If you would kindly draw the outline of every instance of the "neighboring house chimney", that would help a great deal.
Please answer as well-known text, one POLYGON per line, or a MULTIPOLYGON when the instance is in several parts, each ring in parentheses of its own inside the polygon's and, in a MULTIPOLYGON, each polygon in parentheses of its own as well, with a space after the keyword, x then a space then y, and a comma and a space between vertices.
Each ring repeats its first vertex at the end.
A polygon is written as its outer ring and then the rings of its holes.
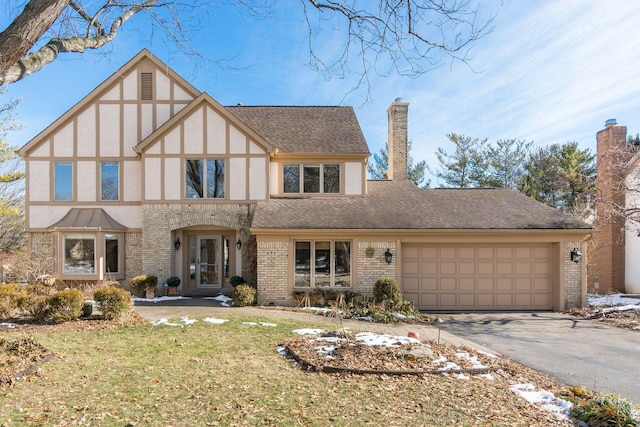
POLYGON ((408 180, 408 174, 407 167, 408 149, 407 124, 408 120, 408 103, 403 103, 401 98, 397 98, 388 108, 388 164, 387 177, 391 180, 408 180))
POLYGON ((596 230, 593 243, 593 249, 588 269, 588 288, 602 291, 615 290, 624 291, 625 275, 625 218, 616 211, 611 209, 612 204, 619 206, 625 206, 625 187, 624 168, 627 157, 627 126, 618 126, 615 119, 608 119, 605 124, 605 128, 597 133, 597 167, 596 188, 597 192, 595 226, 596 230))

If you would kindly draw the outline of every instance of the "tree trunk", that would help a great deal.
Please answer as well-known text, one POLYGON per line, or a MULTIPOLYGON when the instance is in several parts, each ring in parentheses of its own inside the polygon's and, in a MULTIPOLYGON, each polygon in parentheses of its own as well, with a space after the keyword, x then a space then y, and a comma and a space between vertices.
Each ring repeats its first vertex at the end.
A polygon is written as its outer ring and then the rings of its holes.
POLYGON ((0 35, 0 75, 4 75, 6 71, 28 52, 44 33, 54 22, 69 3, 70 0, 30 0, 27 4, 22 12, 0 35))

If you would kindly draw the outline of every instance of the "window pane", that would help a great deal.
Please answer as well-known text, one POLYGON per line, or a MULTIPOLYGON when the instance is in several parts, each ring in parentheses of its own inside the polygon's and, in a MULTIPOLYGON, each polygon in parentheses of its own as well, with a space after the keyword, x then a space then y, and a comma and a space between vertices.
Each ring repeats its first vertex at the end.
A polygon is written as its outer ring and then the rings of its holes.
POLYGON ((331 286, 331 242, 315 242, 315 287, 326 287, 331 286))
POLYGON ((299 165, 295 164, 285 164, 283 168, 283 193, 300 193, 300 169, 299 165))
POLYGON ((350 261, 351 257, 350 248, 350 242, 346 241, 341 242, 335 242, 335 281, 335 286, 340 287, 350 287, 351 283, 350 268, 350 261))
POLYGON ((224 160, 215 159, 207 160, 207 198, 224 198, 224 160))
POLYGON ((101 194, 102 200, 110 200, 115 201, 119 200, 119 164, 115 162, 103 162, 101 165, 101 194))
POLYGON ((203 181, 204 173, 202 165, 203 161, 201 160, 186 160, 186 194, 185 192, 186 198, 203 198, 203 181))
POLYGON ((115 234, 105 234, 105 273, 119 273, 119 235, 115 234))
POLYGON ((73 186, 72 187, 73 172, 72 163, 68 162, 63 163, 55 163, 55 183, 54 196, 56 201, 71 201, 73 194, 72 190, 73 186))
POLYGON ((94 258, 95 250, 95 236, 90 234, 64 234, 64 265, 63 269, 65 274, 95 274, 95 262, 94 258))
POLYGON ((303 182, 304 189, 304 193, 320 193, 320 169, 319 165, 304 165, 304 184, 303 182))
POLYGON ((310 275, 310 250, 311 246, 310 242, 295 242, 295 286, 300 287, 307 287, 311 286, 310 275))
POLYGON ((323 181, 323 189, 324 193, 340 193, 340 165, 324 165, 323 172, 324 172, 323 181))

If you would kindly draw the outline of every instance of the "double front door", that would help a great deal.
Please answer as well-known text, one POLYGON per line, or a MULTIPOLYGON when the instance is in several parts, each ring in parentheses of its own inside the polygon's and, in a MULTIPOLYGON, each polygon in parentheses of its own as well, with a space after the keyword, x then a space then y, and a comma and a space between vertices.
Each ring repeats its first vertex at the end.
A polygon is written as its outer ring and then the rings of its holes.
POLYGON ((223 275, 228 266, 229 253, 228 240, 218 235, 200 235, 189 237, 189 258, 190 280, 196 287, 201 288, 221 287, 223 283, 223 275))

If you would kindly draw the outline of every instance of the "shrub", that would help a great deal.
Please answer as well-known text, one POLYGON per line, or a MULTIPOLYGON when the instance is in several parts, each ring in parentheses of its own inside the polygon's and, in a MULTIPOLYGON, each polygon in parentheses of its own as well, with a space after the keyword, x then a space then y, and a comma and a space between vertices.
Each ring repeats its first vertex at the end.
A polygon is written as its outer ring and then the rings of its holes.
POLYGON ((104 318, 108 320, 115 320, 120 318, 131 310, 132 303, 131 300, 131 294, 123 289, 110 287, 108 288, 102 288, 95 291, 94 297, 99 309, 100 309, 104 318))
POLYGON ((239 285, 242 284, 246 283, 246 282, 242 277, 238 276, 232 276, 229 281, 230 283, 234 288, 239 285))
POLYGON ((152 275, 146 275, 142 274, 144 275, 139 275, 132 278, 130 283, 131 287, 138 296, 144 296, 146 290, 156 288, 158 280, 156 276, 152 275))
POLYGON ((77 318, 81 315, 84 301, 83 300, 82 292, 76 289, 68 289, 54 293, 48 298, 49 310, 49 314, 54 323, 60 323, 72 320, 77 318))
POLYGON ((403 298, 396 280, 390 277, 380 277, 375 283, 373 290, 374 302, 378 304, 382 303, 385 300, 393 304, 393 306, 401 305, 403 301, 403 298))
POLYGON ((170 287, 176 287, 180 285, 181 281, 181 280, 179 277, 175 276, 170 276, 166 281, 167 285, 170 287))
POLYGON ((43 322, 47 319, 49 312, 49 296, 32 293, 25 293, 18 301, 18 307, 28 316, 37 322, 43 322))
POLYGON ((235 306, 242 307, 255 304, 257 292, 255 288, 248 284, 244 283, 243 284, 237 285, 234 289, 232 296, 233 301, 235 306))
POLYGON ((25 295, 25 292, 22 286, 17 284, 0 284, 0 319, 7 319, 13 317, 18 308, 18 302, 21 296, 25 295))

